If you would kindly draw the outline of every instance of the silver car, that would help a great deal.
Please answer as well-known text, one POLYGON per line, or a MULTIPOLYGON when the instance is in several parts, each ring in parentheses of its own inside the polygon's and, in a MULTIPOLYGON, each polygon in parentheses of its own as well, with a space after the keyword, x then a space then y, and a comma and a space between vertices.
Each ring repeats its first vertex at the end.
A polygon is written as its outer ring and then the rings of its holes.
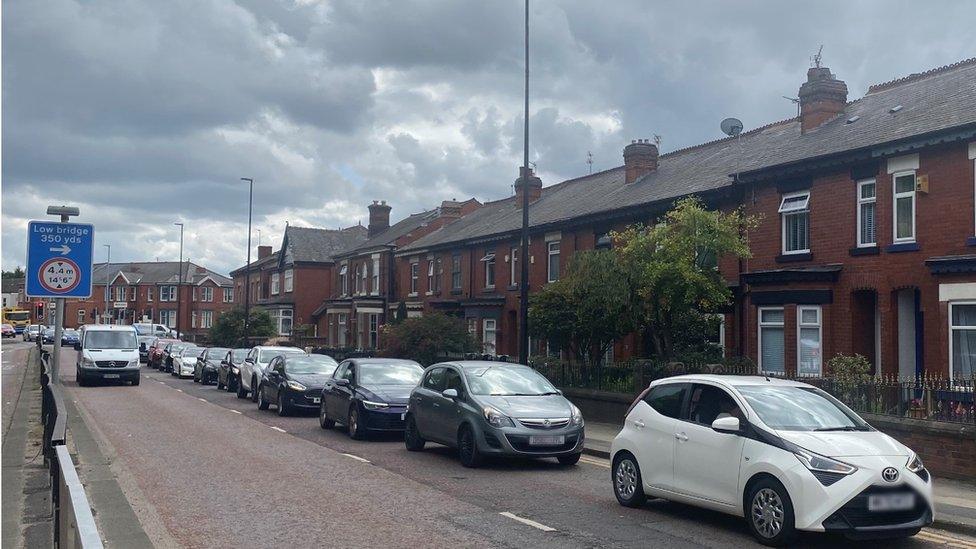
POLYGON ((488 456, 556 457, 562 465, 576 465, 582 452, 584 439, 584 423, 580 410, 566 399, 544 376, 524 365, 481 361, 458 361, 432 365, 426 369, 420 383, 411 393, 405 419, 405 444, 408 450, 419 451, 430 441, 457 448, 460 460, 465 467, 476 467, 488 456))

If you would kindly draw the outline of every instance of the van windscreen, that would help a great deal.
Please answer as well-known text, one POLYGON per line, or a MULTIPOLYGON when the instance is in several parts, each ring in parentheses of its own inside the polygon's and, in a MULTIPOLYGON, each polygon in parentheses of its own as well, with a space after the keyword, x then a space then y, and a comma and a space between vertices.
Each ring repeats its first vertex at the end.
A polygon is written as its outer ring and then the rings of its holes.
POLYGON ((135 331, 90 331, 85 336, 85 349, 134 349, 138 347, 137 337, 135 331))

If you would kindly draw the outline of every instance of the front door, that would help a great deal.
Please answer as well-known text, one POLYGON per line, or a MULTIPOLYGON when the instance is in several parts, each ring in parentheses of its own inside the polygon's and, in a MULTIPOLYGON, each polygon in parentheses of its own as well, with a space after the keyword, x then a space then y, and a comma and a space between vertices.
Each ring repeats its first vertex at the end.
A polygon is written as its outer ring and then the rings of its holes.
POLYGON ((446 368, 436 367, 427 372, 424 377, 421 386, 413 392, 409 406, 417 426, 423 437, 433 440, 440 441, 444 440, 439 436, 440 431, 438 424, 438 413, 442 400, 441 391, 443 391, 446 368))
POLYGON ((627 419, 635 430, 638 443, 637 459, 643 482, 647 486, 667 490, 673 490, 674 469, 675 428, 689 384, 685 383, 670 383, 656 386, 645 397, 643 403, 639 403, 627 419))
POLYGON ((712 430, 711 425, 716 418, 730 416, 739 418, 740 423, 744 423, 745 417, 733 398, 724 390, 718 387, 704 384, 694 384, 686 414, 676 423, 675 436, 674 479, 675 491, 698 498, 729 505, 736 505, 741 455, 745 438, 736 434, 722 433, 712 430))
POLYGON ((464 386, 459 373, 454 368, 447 368, 444 377, 444 390, 455 389, 460 397, 456 399, 451 399, 438 394, 433 397, 436 404, 433 410, 434 418, 433 422, 436 426, 437 439, 448 441, 456 441, 460 417, 460 409, 459 404, 465 396, 464 386))

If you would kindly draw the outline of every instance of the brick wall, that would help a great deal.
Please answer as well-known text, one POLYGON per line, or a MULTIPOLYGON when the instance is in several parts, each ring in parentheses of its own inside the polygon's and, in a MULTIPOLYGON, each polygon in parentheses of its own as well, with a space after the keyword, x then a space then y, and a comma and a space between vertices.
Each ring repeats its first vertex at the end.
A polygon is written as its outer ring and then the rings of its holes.
POLYGON ((968 480, 976 479, 976 429, 971 425, 964 426, 957 424, 924 421, 863 414, 864 418, 875 427, 896 439, 918 453, 924 464, 932 474, 939 477, 968 480))

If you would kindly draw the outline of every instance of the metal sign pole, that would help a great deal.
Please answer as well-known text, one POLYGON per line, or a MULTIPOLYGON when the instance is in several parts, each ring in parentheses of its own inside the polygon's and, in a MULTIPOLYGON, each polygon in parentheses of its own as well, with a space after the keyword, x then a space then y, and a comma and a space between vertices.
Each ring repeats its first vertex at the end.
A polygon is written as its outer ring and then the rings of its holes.
MULTIPOLYGON (((50 380, 54 382, 60 382, 60 365, 61 345, 63 333, 64 308, 65 298, 55 298, 55 332, 54 336, 50 380)), ((60 219, 61 223, 68 223, 70 219, 69 215, 61 212, 60 219)))

